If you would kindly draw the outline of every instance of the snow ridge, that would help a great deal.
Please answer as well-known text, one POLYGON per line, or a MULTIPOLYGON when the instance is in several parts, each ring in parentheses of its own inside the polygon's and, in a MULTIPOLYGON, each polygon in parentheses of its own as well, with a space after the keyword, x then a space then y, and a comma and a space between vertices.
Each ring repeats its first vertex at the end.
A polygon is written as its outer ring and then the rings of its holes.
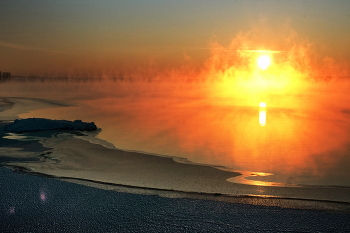
POLYGON ((4 130, 8 132, 18 133, 29 132, 39 131, 52 130, 71 130, 90 131, 97 130, 97 127, 94 122, 84 122, 80 120, 71 121, 65 120, 54 120, 42 118, 28 118, 26 119, 17 119, 12 123, 5 126, 4 130))

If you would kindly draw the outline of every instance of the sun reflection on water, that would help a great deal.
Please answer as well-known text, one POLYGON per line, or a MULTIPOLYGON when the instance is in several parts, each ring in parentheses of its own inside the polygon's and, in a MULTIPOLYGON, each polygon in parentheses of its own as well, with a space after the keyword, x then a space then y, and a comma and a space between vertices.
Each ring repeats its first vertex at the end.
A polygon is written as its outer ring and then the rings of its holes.
MULTIPOLYGON (((285 186, 292 187, 297 187, 300 185, 289 183, 284 183, 269 181, 265 181, 266 178, 274 176, 274 174, 272 173, 260 172, 240 171, 239 171, 242 175, 234 177, 227 179, 227 181, 235 183, 239 183, 243 184, 259 186, 272 186, 287 187, 285 186)), ((263 193, 263 190, 261 190, 261 193, 263 193)))
POLYGON ((266 110, 266 104, 265 102, 261 102, 259 105, 259 125, 261 126, 265 126, 266 124, 266 115, 267 117, 266 110))

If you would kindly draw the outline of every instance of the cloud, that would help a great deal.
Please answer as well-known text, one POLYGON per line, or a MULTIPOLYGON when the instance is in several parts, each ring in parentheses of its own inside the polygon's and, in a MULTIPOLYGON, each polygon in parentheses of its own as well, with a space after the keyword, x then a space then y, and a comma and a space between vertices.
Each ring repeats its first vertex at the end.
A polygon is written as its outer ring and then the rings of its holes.
POLYGON ((72 53, 70 52, 57 50, 53 50, 45 48, 43 48, 32 46, 28 46, 16 44, 10 43, 4 41, 0 41, 0 45, 1 47, 5 47, 14 49, 25 50, 35 50, 47 52, 58 53, 72 53))

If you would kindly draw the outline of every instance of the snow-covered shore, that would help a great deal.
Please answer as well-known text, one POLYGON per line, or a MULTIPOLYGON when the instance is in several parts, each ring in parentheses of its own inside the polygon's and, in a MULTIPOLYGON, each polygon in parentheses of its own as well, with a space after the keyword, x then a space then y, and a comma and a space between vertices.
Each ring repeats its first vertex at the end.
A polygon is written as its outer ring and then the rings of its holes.
POLYGON ((187 198, 167 198, 156 195, 139 195, 122 192, 117 192, 94 188, 39 176, 35 176, 19 173, 15 173, 9 169, 0 167, 0 182, 2 186, 2 198, 0 204, 0 232, 7 232, 349 232, 350 228, 349 218, 348 214, 334 213, 328 213, 319 211, 286 209, 275 207, 229 203, 206 200, 195 200, 187 198))

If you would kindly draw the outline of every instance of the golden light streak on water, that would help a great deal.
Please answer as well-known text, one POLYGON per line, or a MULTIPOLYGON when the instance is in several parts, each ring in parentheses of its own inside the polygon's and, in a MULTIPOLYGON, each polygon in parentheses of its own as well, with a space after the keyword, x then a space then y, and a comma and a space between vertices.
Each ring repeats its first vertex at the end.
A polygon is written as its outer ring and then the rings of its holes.
POLYGON ((265 126, 266 124, 266 116, 267 118, 266 109, 266 104, 265 102, 261 102, 259 105, 259 125, 261 126, 265 126))
MULTIPOLYGON (((227 181, 235 183, 239 183, 251 185, 260 186, 286 186, 293 187, 291 186, 297 187, 298 185, 293 184, 289 184, 276 182, 260 180, 258 179, 261 178, 272 176, 275 174, 271 173, 259 172, 239 171, 242 175, 240 176, 238 176, 227 179, 227 181)), ((261 190, 261 194, 262 193, 265 191, 261 190)))

